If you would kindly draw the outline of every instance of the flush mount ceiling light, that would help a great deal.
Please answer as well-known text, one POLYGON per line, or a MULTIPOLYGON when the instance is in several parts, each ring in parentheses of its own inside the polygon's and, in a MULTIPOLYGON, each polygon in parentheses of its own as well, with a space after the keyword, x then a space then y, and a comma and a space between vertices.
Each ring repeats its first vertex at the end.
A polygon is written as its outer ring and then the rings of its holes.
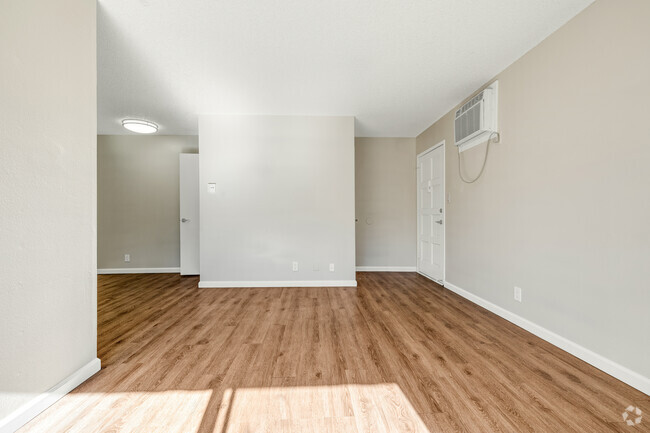
POLYGON ((133 132, 145 134, 156 133, 158 129, 158 125, 152 122, 144 120, 138 119, 123 119, 122 122, 122 126, 127 129, 133 132))

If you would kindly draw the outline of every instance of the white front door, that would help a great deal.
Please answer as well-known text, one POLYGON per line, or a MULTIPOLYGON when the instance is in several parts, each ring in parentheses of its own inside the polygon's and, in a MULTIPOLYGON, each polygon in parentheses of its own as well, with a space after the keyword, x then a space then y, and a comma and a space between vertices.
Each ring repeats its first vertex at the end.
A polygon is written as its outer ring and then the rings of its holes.
POLYGON ((180 154, 179 166, 180 172, 180 267, 180 275, 199 275, 199 228, 199 154, 180 154))
POLYGON ((436 147, 418 156, 417 163, 418 190, 417 239, 417 267, 419 272, 441 283, 444 281, 444 195, 444 183, 445 177, 444 172, 445 164, 444 156, 445 148, 444 142, 436 147))

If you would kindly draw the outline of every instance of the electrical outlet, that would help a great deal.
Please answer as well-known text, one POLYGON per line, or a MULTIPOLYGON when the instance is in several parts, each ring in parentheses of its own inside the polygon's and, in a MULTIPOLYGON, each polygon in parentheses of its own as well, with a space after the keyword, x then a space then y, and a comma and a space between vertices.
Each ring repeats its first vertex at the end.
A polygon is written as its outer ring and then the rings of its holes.
POLYGON ((125 254, 124 257, 124 262, 130 262, 130 254, 125 254))
POLYGON ((335 267, 334 263, 330 263, 329 266, 329 270, 330 272, 334 272, 335 271, 335 267))
POLYGON ((519 287, 515 286, 514 289, 514 299, 519 302, 522 302, 522 289, 519 287))
POLYGON ((292 268, 293 272, 297 272, 298 270, 298 262, 294 261, 292 264, 292 268))

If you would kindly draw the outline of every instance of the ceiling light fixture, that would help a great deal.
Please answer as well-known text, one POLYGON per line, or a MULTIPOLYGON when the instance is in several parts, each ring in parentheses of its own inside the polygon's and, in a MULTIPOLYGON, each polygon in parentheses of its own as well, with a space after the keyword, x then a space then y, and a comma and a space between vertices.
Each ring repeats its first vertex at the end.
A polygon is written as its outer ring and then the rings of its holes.
POLYGON ((122 122, 122 126, 130 131, 138 133, 146 134, 155 133, 158 129, 158 125, 152 122, 144 120, 138 119, 123 119, 122 122))

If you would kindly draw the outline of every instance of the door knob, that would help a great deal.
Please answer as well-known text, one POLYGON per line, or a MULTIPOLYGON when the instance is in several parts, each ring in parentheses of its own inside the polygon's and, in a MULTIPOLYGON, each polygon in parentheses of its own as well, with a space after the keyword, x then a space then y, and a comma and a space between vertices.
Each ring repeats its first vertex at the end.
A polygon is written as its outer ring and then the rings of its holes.
POLYGON ((443 224, 443 220, 439 220, 435 221, 436 223, 442 225, 443 224))
POLYGON ((181 221, 182 223, 189 222, 190 222, 190 219, 184 218, 182 218, 181 221))

